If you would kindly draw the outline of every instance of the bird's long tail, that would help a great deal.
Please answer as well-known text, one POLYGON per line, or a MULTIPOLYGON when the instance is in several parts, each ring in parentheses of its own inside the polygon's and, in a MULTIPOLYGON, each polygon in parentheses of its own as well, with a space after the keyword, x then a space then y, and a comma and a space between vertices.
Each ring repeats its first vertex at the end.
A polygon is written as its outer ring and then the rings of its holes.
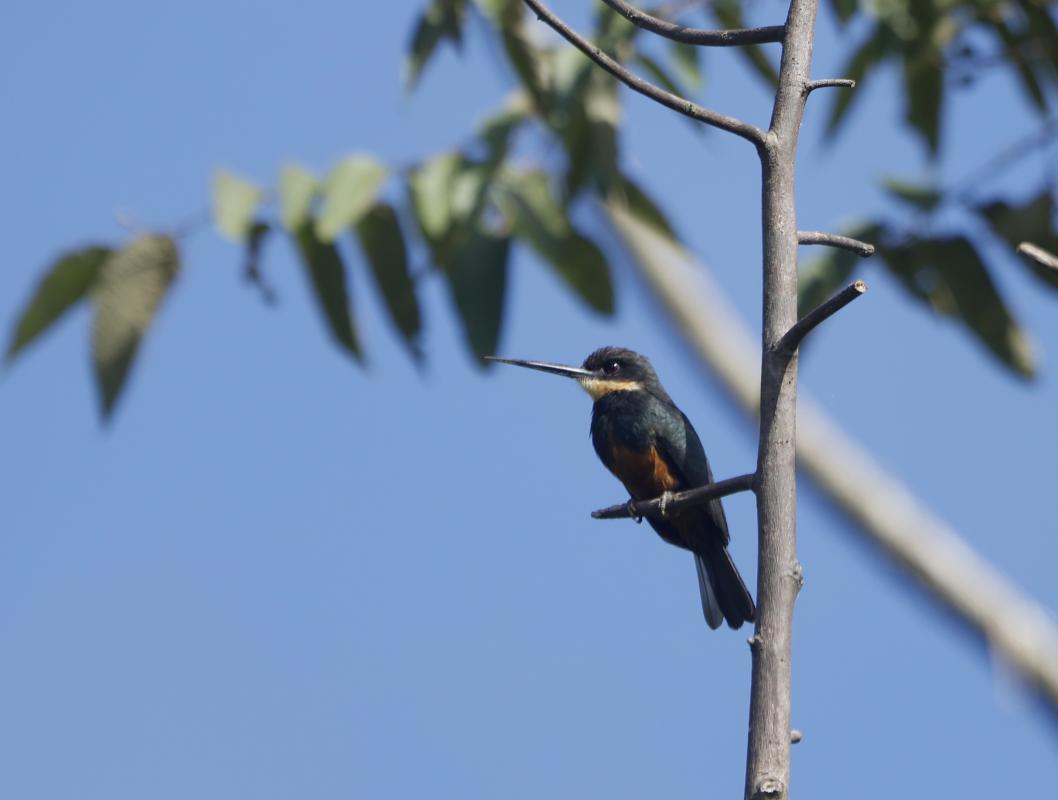
POLYGON ((744 622, 752 622, 755 618, 755 606, 752 598, 726 547, 720 545, 712 548, 705 554, 694 554, 704 615, 709 626, 715 630, 724 620, 733 630, 741 627, 744 622))

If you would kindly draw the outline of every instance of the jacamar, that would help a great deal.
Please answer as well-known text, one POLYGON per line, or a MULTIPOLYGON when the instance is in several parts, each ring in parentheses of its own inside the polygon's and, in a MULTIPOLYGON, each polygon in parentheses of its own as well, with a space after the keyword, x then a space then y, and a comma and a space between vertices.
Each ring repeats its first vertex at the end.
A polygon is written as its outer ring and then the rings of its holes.
MULTIPOLYGON (((498 358, 492 360, 574 378, 594 400, 590 429, 593 446, 601 461, 624 485, 634 501, 645 500, 711 483, 713 478, 704 449, 692 424, 667 394, 647 358, 626 348, 604 347, 590 354, 579 368, 543 362, 498 358)), ((649 517, 650 524, 665 542, 694 552, 703 611, 708 625, 715 629, 725 620, 733 629, 755 619, 755 604, 727 549, 730 537, 720 499, 715 500, 662 517, 649 517)))

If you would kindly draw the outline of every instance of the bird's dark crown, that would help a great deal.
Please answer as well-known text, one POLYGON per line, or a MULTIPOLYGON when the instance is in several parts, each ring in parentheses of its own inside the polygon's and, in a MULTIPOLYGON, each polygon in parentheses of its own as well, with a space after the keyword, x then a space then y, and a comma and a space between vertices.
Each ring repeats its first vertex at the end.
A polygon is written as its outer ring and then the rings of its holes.
POLYGON ((601 384, 611 384, 614 389, 641 389, 649 391, 661 389, 655 370, 648 359, 644 356, 626 348, 609 346, 600 348, 589 355, 582 364, 582 368, 597 374, 596 392, 586 386, 593 396, 604 393, 601 389, 606 388, 601 384))

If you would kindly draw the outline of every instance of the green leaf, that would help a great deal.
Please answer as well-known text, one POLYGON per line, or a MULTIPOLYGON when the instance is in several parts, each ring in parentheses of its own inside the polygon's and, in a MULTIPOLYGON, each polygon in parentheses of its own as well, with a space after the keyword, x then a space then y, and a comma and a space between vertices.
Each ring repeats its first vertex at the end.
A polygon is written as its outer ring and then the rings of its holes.
POLYGON ((280 216, 284 228, 291 233, 296 233, 310 217, 313 203, 319 190, 319 181, 310 173, 299 166, 290 164, 283 167, 280 172, 278 190, 279 194, 280 216))
POLYGON ((441 241, 448 232, 452 218, 452 184, 463 160, 460 153, 447 153, 433 158, 412 172, 408 180, 412 206, 423 233, 428 240, 435 243, 441 241))
POLYGON ((345 230, 355 225, 363 214, 374 204, 378 191, 386 176, 386 168, 374 159, 362 156, 352 156, 338 163, 327 177, 323 189, 323 206, 315 224, 317 237, 324 241, 332 241, 345 230))
POLYGON ((515 229, 558 273, 591 308, 606 314, 612 313, 614 300, 608 265, 602 253, 595 244, 573 229, 563 208, 556 200, 551 191, 548 175, 540 170, 507 174, 505 182, 509 212, 514 221, 515 229))
POLYGON ((893 55, 894 37, 890 29, 882 25, 875 25, 874 29, 864 42, 855 50, 843 68, 839 69, 836 74, 856 81, 856 90, 833 90, 834 101, 829 113, 826 129, 827 136, 835 135, 845 120, 854 100, 863 95, 863 80, 886 58, 893 55))
POLYGON ((23 310, 16 325, 6 353, 6 361, 11 362, 19 352, 46 330, 88 293, 96 280, 102 265, 112 251, 107 247, 93 246, 66 253, 53 263, 38 285, 32 297, 23 310))
MULTIPOLYGON (((801 269, 799 273, 798 302, 798 315, 803 316, 817 307, 850 282, 853 273, 861 257, 847 250, 827 247, 824 254, 801 269)), ((856 239, 877 245, 884 236, 885 230, 881 224, 872 222, 857 226, 845 234, 856 239)))
POLYGON ((258 288, 265 302, 269 304, 275 303, 276 297, 274 290, 265 280, 260 269, 260 260, 264 242, 271 230, 270 225, 259 220, 253 223, 247 236, 245 253, 243 265, 243 273, 245 280, 258 288))
POLYGON ((421 328, 420 312, 415 287, 409 272, 406 247, 395 210, 388 204, 380 203, 373 207, 361 220, 357 227, 360 244, 372 271, 376 284, 383 297, 392 320, 416 358, 421 356, 417 341, 421 328))
POLYGON ((504 52, 514 72, 538 111, 545 114, 550 107, 551 100, 545 76, 543 72, 544 64, 543 54, 532 44, 526 32, 525 15, 521 2, 505 2, 497 15, 496 19, 504 52))
POLYGON ((654 82, 670 93, 677 95, 683 94, 683 90, 661 65, 657 63, 654 59, 644 53, 640 52, 635 55, 635 60, 644 70, 649 75, 653 78, 654 82))
POLYGON ((416 24, 409 47, 409 51, 405 68, 406 76, 406 85, 409 91, 414 87, 421 75, 423 70, 441 41, 448 39, 457 46, 461 45, 462 29, 466 6, 465 0, 433 0, 421 14, 416 24))
POLYGON ((529 120, 529 110, 524 102, 515 102, 509 104, 499 112, 487 118, 479 127, 479 138, 484 145, 487 155, 486 161, 491 164, 497 164, 506 158, 514 132, 523 124, 529 120))
POLYGON ((1031 61, 1023 51, 1025 35, 1018 33, 1011 29, 1004 18, 1000 14, 988 16, 985 21, 990 24, 994 32, 998 38, 1009 60, 1017 71, 1021 79, 1022 87, 1037 110, 1042 112, 1047 110, 1047 102, 1042 87, 1036 75, 1031 61))
POLYGON ((333 243, 321 240, 316 234, 314 224, 310 220, 305 222, 295 236, 302 262, 305 267, 320 310, 333 337, 348 353, 357 359, 361 360, 361 348, 353 325, 347 288, 345 268, 339 251, 333 243))
POLYGON ((263 190, 224 169, 215 173, 213 181, 213 208, 215 224, 222 235, 237 243, 242 243, 249 232, 255 214, 264 196, 263 190))
POLYGON ((886 264, 913 296, 928 303, 939 313, 959 320, 1002 362, 1022 377, 1033 377, 1036 369, 1034 349, 1028 337, 1021 329, 1002 299, 974 245, 964 237, 954 237, 915 241, 910 244, 879 250, 886 264))
POLYGON ((510 238, 476 230, 451 253, 444 265, 450 291, 461 321, 466 340, 471 350, 479 359, 497 352, 505 299, 510 238))
POLYGON ((936 187, 925 186, 908 181, 895 178, 887 178, 882 181, 882 185, 893 197, 922 211, 932 211, 938 206, 944 196, 936 187))
POLYGON ((831 0, 830 4, 833 11, 838 20, 843 24, 847 22, 856 12, 859 6, 858 0, 831 0))
MULTIPOLYGON (((975 210, 986 219, 993 232, 1015 250, 1020 243, 1028 241, 1050 252, 1058 252, 1058 237, 1054 225, 1054 200, 1047 189, 1018 207, 1000 199, 978 205, 975 210)), ((1019 263, 1027 264, 1037 278, 1052 288, 1058 288, 1058 272, 1031 260, 1019 259, 1019 263)))
POLYGON ((674 240, 678 240, 676 233, 662 210, 657 205, 638 185, 625 175, 621 175, 608 196, 607 201, 610 205, 618 206, 630 213, 641 221, 647 223, 659 232, 674 240))
POLYGON ((102 264, 93 286, 91 295, 95 310, 92 328, 92 357, 100 399, 101 416, 105 419, 109 417, 122 390, 143 337, 169 287, 179 271, 179 254, 175 243, 170 237, 162 235, 144 235, 133 240, 125 247, 111 254, 102 264))
MULTIPOLYGON (((735 48, 770 89, 778 86, 778 70, 769 57, 766 51, 760 45, 749 45, 735 48)), ((746 27, 742 12, 742 4, 737 0, 717 0, 712 5, 713 15, 724 29, 734 29, 746 27)))
POLYGON ((700 47, 680 42, 669 42, 670 60, 680 79, 689 90, 696 91, 700 89, 704 82, 700 64, 700 47))
POLYGON ((931 48, 926 48, 916 56, 909 56, 904 59, 905 118, 908 124, 923 137, 931 158, 936 156, 939 150, 944 90, 943 60, 941 53, 931 48))

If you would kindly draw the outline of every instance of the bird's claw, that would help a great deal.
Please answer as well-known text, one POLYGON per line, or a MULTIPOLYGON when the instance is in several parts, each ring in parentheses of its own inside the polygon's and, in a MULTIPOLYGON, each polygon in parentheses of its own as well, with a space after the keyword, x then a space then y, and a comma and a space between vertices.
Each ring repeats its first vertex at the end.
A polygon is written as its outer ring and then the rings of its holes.
POLYGON ((626 504, 626 507, 629 515, 638 525, 643 521, 643 516, 636 513, 636 500, 630 497, 626 504))
POLYGON ((667 507, 673 496, 670 491, 664 491, 659 498, 659 511, 660 515, 663 519, 668 517, 668 512, 667 507))

